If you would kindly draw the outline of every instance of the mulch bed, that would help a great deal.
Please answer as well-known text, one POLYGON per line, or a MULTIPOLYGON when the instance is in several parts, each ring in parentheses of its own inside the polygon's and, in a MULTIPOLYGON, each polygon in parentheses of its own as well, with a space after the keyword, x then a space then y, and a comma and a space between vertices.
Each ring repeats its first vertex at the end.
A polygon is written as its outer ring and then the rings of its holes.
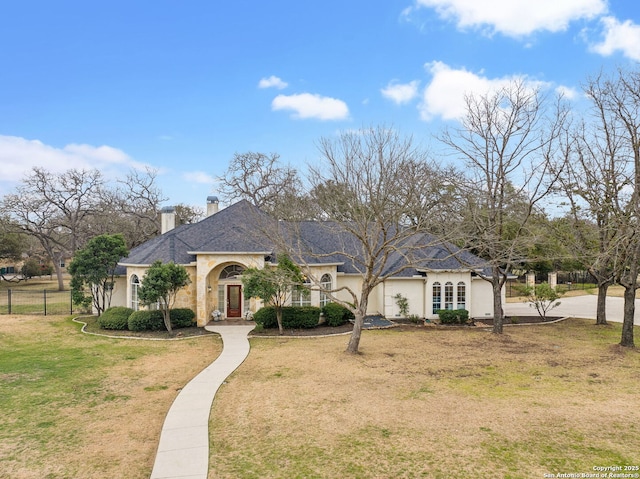
MULTIPOLYGON (((86 331, 96 334, 113 336, 160 339, 172 339, 214 334, 201 327, 195 327, 176 329, 171 336, 167 331, 144 331, 138 332, 126 331, 104 330, 98 327, 96 317, 87 317, 79 319, 87 324, 86 331)), ((493 318, 475 320, 474 324, 464 325, 442 325, 430 322, 427 327, 422 323, 414 323, 407 320, 394 319, 391 328, 397 331, 406 331, 430 328, 447 329, 461 328, 488 327, 493 326, 493 318)), ((311 329, 285 329, 282 337, 312 337, 345 334, 350 333, 353 329, 351 322, 338 327, 322 326, 311 329)), ((520 316, 516 317, 505 317, 504 322, 505 326, 521 324, 531 324, 548 323, 562 318, 558 317, 548 317, 544 320, 538 316, 520 316)), ((277 328, 273 329, 260 329, 251 331, 250 336, 255 337, 275 337, 279 336, 277 328)), ((218 322, 210 322, 209 325, 245 325, 249 323, 244 320, 226 320, 218 322)))
MULTIPOLYGON (((432 323, 426 326, 422 323, 415 323, 405 320, 394 319, 392 329, 398 331, 406 331, 431 328, 446 329, 484 327, 493 327, 493 319, 476 320, 474 324, 464 325, 443 325, 432 323)), ((350 323, 337 327, 319 326, 312 329, 285 329, 282 337, 307 337, 331 335, 350 333, 353 329, 353 325, 350 323)), ((548 317, 544 320, 538 316, 520 316, 516 317, 505 317, 504 322, 505 326, 521 324, 532 324, 549 323, 561 319, 561 317, 548 317)), ((278 329, 264 329, 259 331, 253 330, 250 335, 256 337, 271 337, 278 336, 278 329)))

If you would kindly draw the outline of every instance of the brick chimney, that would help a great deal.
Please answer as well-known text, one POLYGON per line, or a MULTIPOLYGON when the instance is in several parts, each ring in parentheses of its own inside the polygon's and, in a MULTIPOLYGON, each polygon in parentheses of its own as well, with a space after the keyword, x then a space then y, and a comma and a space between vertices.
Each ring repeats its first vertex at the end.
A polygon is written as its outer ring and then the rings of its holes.
POLYGON ((161 235, 175 228, 176 219, 175 208, 171 206, 166 206, 161 209, 161 235))

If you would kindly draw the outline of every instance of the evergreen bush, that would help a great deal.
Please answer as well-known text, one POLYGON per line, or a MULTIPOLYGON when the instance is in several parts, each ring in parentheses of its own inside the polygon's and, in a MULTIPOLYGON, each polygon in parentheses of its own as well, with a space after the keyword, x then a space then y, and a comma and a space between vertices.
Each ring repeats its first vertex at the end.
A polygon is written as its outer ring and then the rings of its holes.
POLYGON ((277 328, 277 321, 275 307, 271 306, 266 306, 255 312, 253 316, 253 320, 259 325, 266 329, 273 328, 277 328))
POLYGON ((350 320, 354 319, 354 315, 350 310, 343 306, 339 304, 335 303, 327 303, 322 309, 325 319, 327 326, 334 327, 340 326, 347 323, 350 320))
MULTIPOLYGON (((142 331, 146 330, 155 331, 161 331, 166 330, 163 317, 162 311, 158 310, 150 311, 135 311, 129 316, 128 323, 129 330, 134 331, 142 331)), ((170 310, 170 315, 172 328, 176 329, 181 328, 190 327, 195 325, 195 314, 190 308, 178 308, 170 310)))
POLYGON ((144 331, 148 330, 153 331, 166 330, 164 323, 162 312, 158 310, 141 310, 133 312, 129 317, 128 324, 129 331, 144 331))
POLYGON ((120 307, 113 307, 109 308, 103 312, 98 319, 98 324, 102 329, 115 330, 128 330, 128 318, 134 311, 133 309, 126 307, 118 306, 120 307))
MULTIPOLYGON (((317 327, 319 319, 320 308, 311 306, 287 306, 282 308, 282 316, 283 328, 292 329, 307 329, 317 327)), ((277 321, 275 307, 271 306, 266 306, 257 311, 253 316, 253 320, 264 328, 277 328, 277 321)))
POLYGON ((459 309, 455 310, 438 310, 437 313, 440 319, 441 324, 466 324, 469 318, 469 314, 468 310, 464 309, 459 309))
POLYGON ((170 315, 171 323, 173 328, 180 328, 191 327, 196 325, 195 315, 194 311, 188 308, 178 308, 170 310, 170 315))

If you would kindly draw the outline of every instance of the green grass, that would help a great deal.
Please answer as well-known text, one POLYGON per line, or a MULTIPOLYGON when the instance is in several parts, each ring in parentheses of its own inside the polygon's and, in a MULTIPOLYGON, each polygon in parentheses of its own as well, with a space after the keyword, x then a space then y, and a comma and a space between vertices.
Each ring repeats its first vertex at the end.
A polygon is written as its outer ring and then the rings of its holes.
POLYGON ((61 336, 76 328, 70 325, 62 329, 54 323, 42 321, 40 334, 23 338, 5 335, 0 336, 0 363, 2 367, 2 381, 0 385, 0 408, 3 412, 1 423, 11 427, 0 427, 0 442, 14 436, 16 431, 30 431, 16 443, 16 450, 34 441, 48 447, 55 447, 56 442, 63 441, 71 445, 79 445, 81 440, 74 431, 64 424, 66 416, 61 413, 64 409, 82 405, 94 406, 102 402, 109 402, 115 399, 105 383, 105 377, 96 373, 115 362, 122 362, 144 354, 141 345, 115 344, 87 337, 74 337, 75 341, 64 340, 61 336))
POLYGON ((186 339, 182 341, 145 341, 126 339, 116 339, 87 335, 80 332, 80 325, 60 316, 21 317, 11 315, 0 318, 0 478, 96 479, 106 477, 148 478, 163 418, 178 390, 219 354, 216 337, 186 339))

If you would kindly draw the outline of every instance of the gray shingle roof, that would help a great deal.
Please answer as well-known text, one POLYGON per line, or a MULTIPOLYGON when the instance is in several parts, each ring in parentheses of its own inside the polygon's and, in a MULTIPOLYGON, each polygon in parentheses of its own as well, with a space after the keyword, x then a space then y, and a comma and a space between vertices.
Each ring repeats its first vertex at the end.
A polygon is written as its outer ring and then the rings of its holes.
POLYGON ((188 264, 196 260, 195 252, 260 252, 271 251, 270 241, 264 239, 253 226, 267 216, 259 210, 243 200, 208 217, 197 223, 180 226, 146 242, 130 251, 129 257, 121 259, 120 264, 148 265, 157 260, 164 262, 172 261, 179 264, 188 264))
MULTIPOLYGON (((196 253, 249 252, 266 254, 275 252, 274 242, 265 235, 260 233, 261 229, 257 224, 274 221, 244 199, 194 224, 180 226, 131 250, 129 256, 121 260, 122 265, 149 265, 156 260, 187 264, 196 261, 196 253)), ((395 271, 397 276, 409 277, 425 270, 462 270, 486 268, 486 262, 468 252, 463 251, 451 244, 437 240, 434 236, 418 232, 398 245, 398 251, 390 256, 383 270, 384 276, 395 271), (415 267, 403 269, 407 262, 406 254, 412 254, 415 267)), ((339 263, 338 271, 356 274, 361 267, 349 257, 361 257, 362 244, 335 223, 325 222, 304 221, 288 224, 289 228, 295 229, 307 253, 303 255, 308 263, 339 263)))

